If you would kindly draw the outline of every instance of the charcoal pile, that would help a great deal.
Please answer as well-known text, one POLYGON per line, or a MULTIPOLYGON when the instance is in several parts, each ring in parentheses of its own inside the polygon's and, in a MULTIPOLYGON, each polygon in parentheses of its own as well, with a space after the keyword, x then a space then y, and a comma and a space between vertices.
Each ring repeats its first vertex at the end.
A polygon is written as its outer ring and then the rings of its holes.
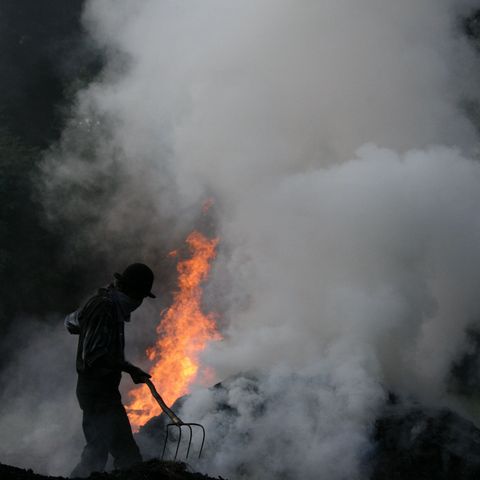
POLYGON ((376 421, 374 438, 376 447, 373 461, 374 470, 370 480, 476 480, 480 478, 480 430, 471 422, 448 410, 429 410, 418 407, 407 407, 396 405, 390 408, 376 421))
MULTIPOLYGON (((402 401, 392 395, 372 426, 372 449, 364 459, 364 465, 369 480, 480 480, 480 429, 472 422, 448 409, 432 408, 416 403, 402 401)), ((159 451, 164 443, 165 416, 161 415, 152 419, 141 429, 137 439, 144 447, 159 451)), ((214 389, 217 393, 227 389, 228 381, 216 385, 214 389)), ((221 403, 219 395, 215 409, 220 410, 229 409, 229 405, 221 403)), ((175 408, 179 409, 180 405, 185 401, 185 397, 177 401, 175 408)), ((234 416, 238 413, 234 410, 228 413, 234 416)))

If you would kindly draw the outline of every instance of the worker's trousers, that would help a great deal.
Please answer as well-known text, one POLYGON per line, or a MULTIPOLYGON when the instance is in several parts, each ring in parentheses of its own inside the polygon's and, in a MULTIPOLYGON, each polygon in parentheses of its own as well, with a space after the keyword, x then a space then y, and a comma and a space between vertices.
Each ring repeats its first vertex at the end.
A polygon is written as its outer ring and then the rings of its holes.
POLYGON ((109 453, 114 457, 114 468, 125 468, 142 460, 138 447, 133 437, 129 420, 121 402, 121 398, 118 388, 120 382, 121 374, 98 378, 83 377, 80 373, 77 385, 77 397, 83 412, 82 426, 86 441, 86 445, 82 453, 80 462, 71 473, 70 477, 87 477, 93 472, 102 472, 105 468, 109 453))

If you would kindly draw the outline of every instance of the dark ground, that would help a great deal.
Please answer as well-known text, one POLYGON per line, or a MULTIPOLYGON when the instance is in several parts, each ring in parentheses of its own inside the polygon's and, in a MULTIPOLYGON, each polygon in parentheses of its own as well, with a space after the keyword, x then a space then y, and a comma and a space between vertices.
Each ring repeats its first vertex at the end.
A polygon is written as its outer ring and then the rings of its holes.
MULTIPOLYGON (((157 460, 151 460, 135 466, 130 469, 119 471, 115 471, 108 473, 94 473, 89 478, 93 480, 208 480, 212 478, 198 473, 193 473, 189 471, 187 465, 183 463, 168 462, 164 462, 157 460)), ((3 480, 37 480, 56 479, 60 480, 65 477, 49 477, 36 474, 31 470, 25 470, 5 465, 0 465, 0 478, 3 480)))

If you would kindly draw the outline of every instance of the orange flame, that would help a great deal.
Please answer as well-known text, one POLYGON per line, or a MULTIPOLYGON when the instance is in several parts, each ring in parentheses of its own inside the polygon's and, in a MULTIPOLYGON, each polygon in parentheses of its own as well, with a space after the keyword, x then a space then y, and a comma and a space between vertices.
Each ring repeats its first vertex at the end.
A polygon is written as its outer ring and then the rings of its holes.
MULTIPOLYGON (((173 297, 173 305, 162 314, 162 318, 156 329, 159 337, 154 346, 146 350, 147 356, 154 363, 149 372, 155 385, 167 404, 171 405, 175 400, 189 391, 189 387, 198 375, 200 366, 198 356, 205 348, 208 342, 222 339, 216 328, 216 316, 212 313, 204 314, 201 309, 201 299, 202 295, 201 284, 207 277, 211 267, 211 261, 215 258, 218 238, 210 239, 195 231, 188 236, 186 242, 192 254, 191 258, 179 261, 177 266, 178 278, 178 288, 173 297)), ((161 409, 143 384, 129 392, 132 400, 127 407, 128 416, 135 431, 153 416, 160 415, 161 409)), ((175 251, 170 254, 176 257, 179 252, 175 251)))

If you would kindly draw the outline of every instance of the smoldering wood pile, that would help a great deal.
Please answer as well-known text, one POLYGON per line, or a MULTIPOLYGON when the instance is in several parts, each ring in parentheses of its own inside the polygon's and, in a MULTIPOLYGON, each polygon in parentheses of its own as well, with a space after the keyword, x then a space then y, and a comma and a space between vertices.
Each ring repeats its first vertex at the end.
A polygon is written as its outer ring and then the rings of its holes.
MULTIPOLYGON (((378 417, 372 429, 372 449, 369 456, 365 460, 365 468, 371 480, 478 480, 480 476, 480 430, 470 421, 447 409, 437 409, 427 408, 417 403, 402 401, 391 394, 388 403, 378 417)), ((160 452, 163 445, 166 419, 162 416, 152 418, 140 431, 137 440, 142 444, 160 452)), ((239 415, 236 411, 226 404, 219 404, 214 407, 219 410, 226 410, 227 415, 239 415)), ((179 410, 186 397, 177 400, 174 409, 179 410)), ((219 383, 213 389, 226 389, 225 384, 219 383)))

